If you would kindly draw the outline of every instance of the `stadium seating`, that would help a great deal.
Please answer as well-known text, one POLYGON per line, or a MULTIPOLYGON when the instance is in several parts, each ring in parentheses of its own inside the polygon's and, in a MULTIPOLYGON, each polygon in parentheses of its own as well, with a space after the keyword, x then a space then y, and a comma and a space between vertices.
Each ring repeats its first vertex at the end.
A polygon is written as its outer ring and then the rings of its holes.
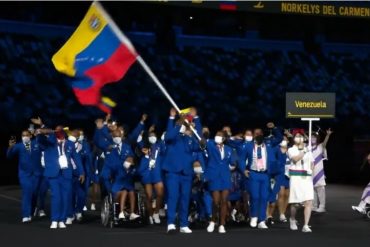
MULTIPOLYGON (((370 119, 370 106, 369 102, 370 92, 370 57, 361 53, 332 48, 317 54, 308 53, 303 49, 280 49, 276 47, 272 49, 237 47, 214 47, 206 44, 191 46, 191 36, 187 43, 169 51, 159 51, 155 43, 145 38, 149 34, 143 33, 134 42, 136 48, 181 107, 195 105, 202 109, 205 124, 218 126, 227 123, 240 127, 251 126, 256 122, 274 119, 284 123, 285 91, 324 91, 337 93, 337 116, 339 120, 344 119, 349 116, 356 116, 355 123, 362 124, 364 119, 370 119)), ((69 86, 70 79, 56 72, 51 62, 51 57, 65 41, 66 37, 43 37, 30 34, 5 33, 0 33, 0 99, 0 111, 12 129, 25 123, 31 116, 40 115, 46 117, 51 126, 62 119, 66 122, 79 122, 90 121, 100 113, 97 109, 79 106, 69 86)), ((152 121, 158 123, 165 119, 170 106, 139 65, 135 64, 121 83, 106 86, 102 92, 118 102, 114 115, 131 125, 137 121, 141 113, 145 111, 159 118, 152 121)))

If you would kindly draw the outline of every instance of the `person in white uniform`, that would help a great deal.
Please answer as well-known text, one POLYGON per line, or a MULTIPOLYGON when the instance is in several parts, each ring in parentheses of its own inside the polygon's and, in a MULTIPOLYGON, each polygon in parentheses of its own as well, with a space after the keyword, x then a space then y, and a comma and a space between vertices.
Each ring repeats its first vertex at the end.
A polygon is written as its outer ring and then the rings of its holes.
POLYGON ((313 160, 312 154, 304 144, 304 133, 303 129, 293 130, 294 141, 294 145, 288 149, 288 156, 291 161, 289 169, 290 184, 289 201, 290 206, 291 204, 290 229, 293 230, 298 230, 296 218, 297 207, 303 204, 304 208, 304 224, 301 232, 313 232, 308 225, 310 219, 312 207, 312 202, 314 198, 314 190, 312 178, 313 160))
POLYGON ((325 187, 326 185, 324 167, 324 163, 323 161, 327 159, 326 147, 329 140, 330 135, 333 133, 330 128, 326 132, 326 136, 323 142, 319 144, 319 135, 315 133, 311 137, 313 161, 314 165, 313 172, 314 196, 313 209, 311 210, 318 213, 322 213, 326 212, 326 196, 325 187))
MULTIPOLYGON (((366 208, 367 204, 370 204, 370 181, 367 186, 365 188, 362 194, 361 199, 358 205, 359 206, 352 206, 352 209, 362 214, 366 214, 366 208)), ((365 167, 367 164, 370 168, 370 153, 369 153, 364 161, 364 163, 361 169, 361 170, 365 168, 365 167)))

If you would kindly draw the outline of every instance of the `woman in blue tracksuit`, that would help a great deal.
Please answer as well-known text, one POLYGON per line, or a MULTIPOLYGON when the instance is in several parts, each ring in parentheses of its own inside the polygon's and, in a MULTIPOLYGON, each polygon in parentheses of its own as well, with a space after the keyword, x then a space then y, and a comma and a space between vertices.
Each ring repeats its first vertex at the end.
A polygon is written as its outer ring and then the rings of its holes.
POLYGON ((225 137, 225 133, 222 131, 218 131, 216 134, 215 139, 210 141, 206 142, 206 146, 208 153, 208 160, 206 169, 205 176, 208 182, 208 189, 212 192, 213 202, 213 206, 212 219, 207 228, 207 232, 213 232, 215 227, 216 221, 216 217, 219 212, 220 216, 220 224, 218 230, 219 233, 226 233, 225 228, 226 219, 227 213, 227 206, 229 191, 232 187, 231 180, 231 174, 230 169, 235 169, 235 165, 236 161, 233 157, 232 153, 232 149, 228 146, 224 145, 225 137))
POLYGON ((163 144, 161 141, 157 141, 157 137, 154 131, 149 133, 147 140, 142 141, 138 144, 144 156, 142 156, 138 170, 138 174, 141 176, 141 181, 145 188, 146 198, 146 203, 149 216, 149 220, 150 224, 157 223, 155 224, 160 224, 159 209, 162 209, 164 189, 161 173, 161 159, 163 151, 163 144), (153 187, 156 195, 156 206, 154 211, 152 207, 153 194, 153 187))

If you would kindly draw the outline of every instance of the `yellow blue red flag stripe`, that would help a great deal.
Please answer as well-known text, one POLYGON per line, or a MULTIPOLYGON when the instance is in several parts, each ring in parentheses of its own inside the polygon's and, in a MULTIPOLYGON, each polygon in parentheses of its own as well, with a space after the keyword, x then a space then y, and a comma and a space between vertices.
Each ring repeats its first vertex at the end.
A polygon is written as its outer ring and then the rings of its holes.
POLYGON ((100 90, 105 84, 115 82, 123 78, 129 68, 136 60, 137 54, 130 42, 123 35, 99 3, 94 2, 90 7, 87 13, 76 30, 69 39, 57 53, 52 57, 52 61, 55 67, 58 71, 74 78, 72 85, 74 93, 81 104, 86 105, 94 105, 107 112, 109 108, 102 105, 102 98, 100 94, 100 90))

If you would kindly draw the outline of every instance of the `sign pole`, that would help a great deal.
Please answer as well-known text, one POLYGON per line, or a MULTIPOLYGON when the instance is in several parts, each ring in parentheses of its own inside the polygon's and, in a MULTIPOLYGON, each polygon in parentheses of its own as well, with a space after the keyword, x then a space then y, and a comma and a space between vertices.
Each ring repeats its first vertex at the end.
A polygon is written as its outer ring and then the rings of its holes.
MULTIPOLYGON (((301 118, 302 121, 308 121, 309 123, 309 142, 308 144, 309 152, 312 153, 312 145, 311 141, 312 131, 312 122, 314 121, 318 121, 321 119, 319 118, 301 118)), ((309 160, 311 166, 312 161, 311 159, 312 155, 309 155, 309 160)))

